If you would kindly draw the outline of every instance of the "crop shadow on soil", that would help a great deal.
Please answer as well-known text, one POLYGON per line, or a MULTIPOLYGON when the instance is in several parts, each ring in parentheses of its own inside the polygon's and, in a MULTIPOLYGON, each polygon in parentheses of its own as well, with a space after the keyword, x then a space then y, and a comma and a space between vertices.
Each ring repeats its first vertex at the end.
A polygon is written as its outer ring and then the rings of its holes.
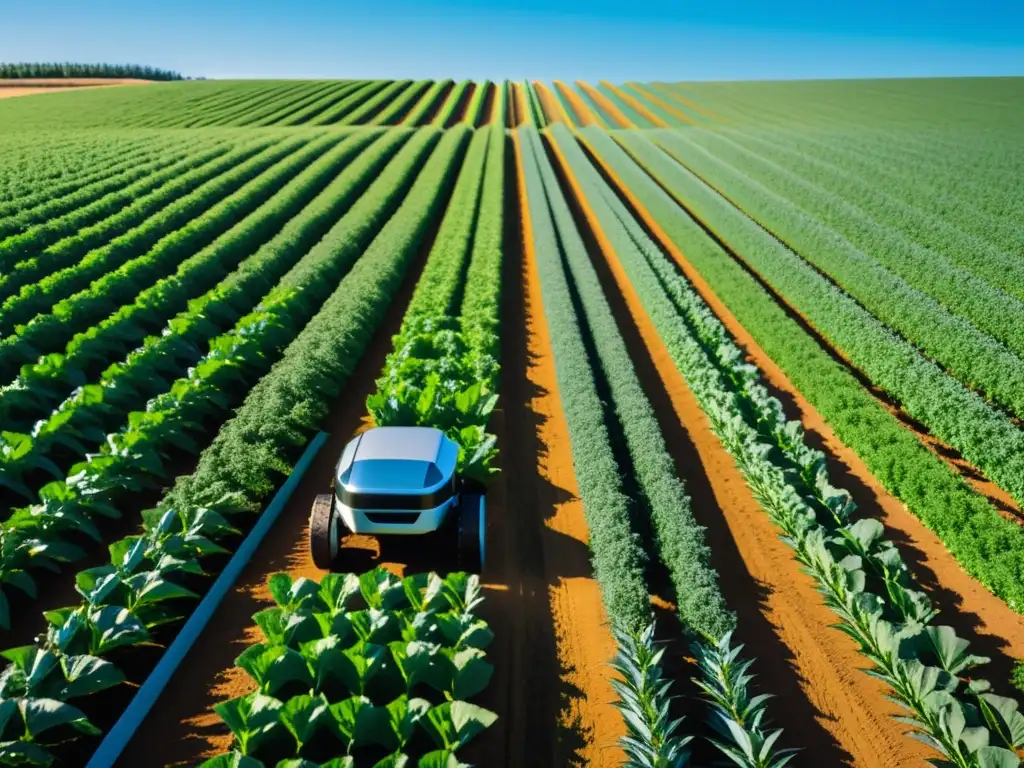
MULTIPOLYGON (((543 312, 542 307, 528 307, 529 265, 527 261, 517 183, 517 166, 512 138, 506 136, 506 169, 502 310, 500 408, 493 425, 500 447, 500 487, 503 515, 491 517, 488 534, 500 556, 496 564, 507 589, 489 591, 487 613, 498 636, 511 645, 504 656, 510 664, 501 686, 493 686, 483 695, 495 704, 491 708, 508 714, 503 725, 500 752, 492 752, 491 761, 479 760, 480 765, 509 766, 583 765, 578 756, 589 742, 581 724, 571 719, 571 701, 586 696, 570 679, 573 672, 559 657, 549 591, 565 578, 590 577, 588 545, 546 525, 559 506, 574 499, 572 494, 548 481, 541 470, 549 455, 541 436, 546 416, 534 409, 533 402, 550 394, 530 379, 530 371, 540 363, 530 346, 529 314, 543 312), (566 554, 553 562, 544 556, 547 550, 566 554)), ((476 751, 469 749, 466 758, 477 757, 476 751)))
MULTIPOLYGON (((757 658, 755 670, 760 689, 773 693, 778 704, 769 711, 778 714, 784 707, 786 734, 797 735, 806 755, 812 755, 816 765, 851 765, 853 759, 821 724, 827 716, 811 703, 801 688, 801 679, 791 650, 782 642, 765 616, 770 588, 751 576, 735 543, 698 451, 687 430, 678 417, 672 399, 613 274, 556 159, 551 160, 591 255, 591 259, 644 391, 651 404, 678 476, 685 481, 695 520, 704 527, 711 554, 710 563, 720 576, 719 583, 727 604, 741 618, 736 636, 757 658)), ((676 614, 663 605, 656 612, 662 627, 661 638, 678 638, 670 647, 676 655, 689 654, 682 647, 676 614), (665 625, 674 627, 668 633, 664 633, 665 625)), ((652 587, 666 595, 672 593, 666 568, 652 570, 652 587)), ((685 696, 696 696, 699 689, 688 679, 684 677, 685 696)))

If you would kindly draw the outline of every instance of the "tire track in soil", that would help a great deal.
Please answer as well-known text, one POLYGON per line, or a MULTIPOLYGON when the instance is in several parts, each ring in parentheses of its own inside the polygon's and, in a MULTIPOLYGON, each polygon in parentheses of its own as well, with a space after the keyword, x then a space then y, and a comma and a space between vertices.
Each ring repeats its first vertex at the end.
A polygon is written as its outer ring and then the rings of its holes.
MULTIPOLYGON (((855 452, 843 444, 822 416, 802 395, 785 374, 760 347, 658 225, 642 204, 584 142, 583 149, 654 243, 673 261, 723 324, 751 363, 761 370, 763 383, 783 405, 789 418, 798 418, 804 427, 809 445, 824 453, 832 482, 850 492, 857 505, 859 517, 874 517, 884 524, 887 536, 897 545, 917 585, 927 592, 941 613, 935 624, 953 626, 960 636, 971 641, 973 652, 993 659, 983 670, 983 676, 994 681, 997 694, 1008 695, 1003 681, 1008 680, 1015 659, 1024 658, 1024 619, 961 568, 936 534, 925 526, 904 504, 885 489, 855 452)), ((666 364, 681 378, 670 359, 666 364)), ((660 344, 665 355, 664 345, 658 336, 654 349, 660 344)))
POLYGON ((571 188, 574 206, 584 215, 602 258, 594 263, 645 389, 653 404, 671 454, 693 500, 694 516, 705 526, 715 568, 728 604, 738 615, 737 639, 746 645, 748 654, 754 657, 758 691, 777 695, 768 713, 774 722, 785 729, 784 744, 803 747, 803 759, 818 765, 852 765, 868 767, 920 764, 931 751, 903 735, 906 728, 890 718, 900 709, 884 699, 884 685, 857 670, 868 666, 850 638, 830 628, 837 620, 816 591, 812 578, 803 573, 768 517, 755 500, 737 467, 718 439, 646 313, 598 222, 557 148, 553 151, 571 188))

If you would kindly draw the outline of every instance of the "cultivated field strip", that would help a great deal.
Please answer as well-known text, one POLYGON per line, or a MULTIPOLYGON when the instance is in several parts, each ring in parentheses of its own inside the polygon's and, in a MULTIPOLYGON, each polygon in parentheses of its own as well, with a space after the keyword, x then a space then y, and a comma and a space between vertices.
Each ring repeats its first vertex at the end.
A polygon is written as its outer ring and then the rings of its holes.
MULTIPOLYGON (((53 165, 47 165, 47 172, 35 173, 20 169, 14 182, 7 185, 0 207, 0 220, 25 215, 32 216, 32 210, 49 202, 73 193, 88 185, 109 179, 158 154, 171 151, 177 146, 189 145, 189 137, 183 136, 157 141, 140 139, 130 142, 109 141, 110 146, 93 148, 80 141, 74 141, 74 162, 62 168, 59 157, 54 157, 53 165)), ((20 145, 16 157, 34 157, 45 144, 43 139, 27 147, 20 145)), ((16 165, 9 156, 4 164, 8 167, 16 165)), ((65 136, 62 146, 68 144, 65 136)), ((4 236, 10 234, 4 229, 4 236)))
POLYGON ((677 133, 653 134, 653 138, 664 150, 827 275, 876 316, 903 335, 964 382, 1020 414, 1024 403, 1024 303, 945 260, 942 254, 922 249, 891 233, 872 220, 858 219, 857 211, 838 203, 814 184, 794 182, 791 176, 762 171, 757 161, 739 163, 704 152, 677 133))
POLYGON ((43 287, 47 294, 62 294, 68 285, 76 286, 82 273, 95 278, 88 286, 70 294, 31 319, 13 335, 0 341, 0 379, 11 379, 20 366, 42 355, 57 351, 77 333, 83 332, 155 280, 171 272, 191 254, 210 243, 273 194, 277 185, 285 182, 303 169, 324 144, 338 141, 338 136, 311 141, 305 138, 274 143, 228 170, 222 175, 187 194, 104 247, 91 252, 76 265, 53 276, 54 280, 43 287), (114 265, 113 271, 102 271, 105 264, 114 265))
MULTIPOLYGON (((640 135, 615 134, 617 139, 708 228, 753 269, 857 367, 899 402, 907 413, 956 450, 1019 503, 1024 503, 1024 434, 1015 423, 922 354, 910 342, 892 333, 882 322, 834 284, 690 172, 678 165, 664 164, 655 145, 640 135)), ((947 344, 955 346, 959 338, 947 338, 947 344)))
POLYGON ((9 271, 0 280, 0 332, 10 333, 15 325, 25 322, 58 300, 87 285, 91 280, 116 266, 116 262, 101 262, 92 273, 87 269, 89 256, 136 227, 138 223, 234 167, 245 155, 229 152, 230 147, 215 147, 208 149, 200 148, 165 168, 146 174, 140 170, 138 181, 67 214, 53 219, 0 243, 0 257, 10 263, 9 271))
POLYGON ((596 768, 705 765, 725 757, 743 768, 812 764, 885 768, 940 760, 957 768, 1015 768, 1024 757, 1024 622, 1024 311, 1020 180, 1024 158, 1011 126, 1022 85, 1017 80, 766 83, 503 82, 412 79, 170 82, 3 100, 0 105, 0 629, 0 763, 83 767, 236 551, 249 560, 114 767, 147 764, 155 753, 169 766, 325 766, 470 764, 515 768, 534 760, 596 768), (340 533, 334 576, 325 576, 308 534, 312 501, 332 488, 339 451, 359 430, 392 425, 440 427, 458 446, 458 497, 486 488, 486 549, 479 579, 451 572, 471 562, 451 531, 411 538, 340 533), (296 467, 305 474, 271 508, 274 528, 254 550, 242 541, 296 467), (316 434, 319 456, 299 459, 316 434))
MULTIPOLYGON (((604 209, 598 219, 624 227, 616 253, 675 360, 727 450, 733 456, 759 501, 787 536, 801 563, 809 568, 824 587, 828 605, 837 612, 870 659, 888 659, 893 652, 888 632, 877 629, 878 617, 908 626, 897 633, 906 638, 915 632, 929 635, 915 660, 925 665, 934 665, 962 680, 961 706, 973 707, 966 669, 983 661, 966 661, 966 641, 943 638, 956 635, 952 627, 928 629, 937 612, 910 575, 896 547, 884 540, 884 529, 879 521, 854 517, 855 507, 848 492, 832 485, 824 465, 824 455, 806 446, 800 422, 788 421, 781 405, 759 382, 760 375, 742 360, 742 353, 699 296, 655 246, 574 145, 572 137, 563 130, 560 143, 575 159, 574 168, 589 177, 592 200, 604 209), (836 585, 831 578, 843 547, 863 558, 864 586, 836 585), (854 606, 865 588, 882 596, 879 613, 871 619, 854 606), (960 646, 963 657, 953 663, 950 648, 960 646), (762 449, 766 441, 783 456, 773 456, 762 449), (746 426, 735 416, 748 413, 746 426)), ((902 705, 914 713, 916 726, 940 742, 946 737, 937 706, 921 705, 926 694, 907 687, 901 670, 884 661, 877 666, 902 705)), ((942 746, 950 756, 959 750, 955 738, 942 746)), ((1014 739, 1000 745, 1010 753, 1019 743, 1014 739)))
MULTIPOLYGON (((118 334, 105 339, 101 325, 91 339, 93 358, 81 346, 62 360, 58 377, 68 378, 84 360, 97 367, 110 363, 96 382, 90 382, 57 405, 61 390, 55 385, 49 389, 50 398, 36 397, 33 410, 23 406, 19 413, 25 430, 52 407, 53 413, 32 428, 32 450, 24 453, 17 462, 7 462, 4 469, 14 476, 24 476, 47 460, 65 473, 82 455, 99 449, 88 444, 117 429, 130 411, 140 409, 168 383, 182 377, 214 337, 254 310, 260 300, 259 289, 269 290, 279 278, 286 280, 301 255, 324 235, 339 216, 365 190, 369 174, 380 169, 406 137, 398 134, 381 141, 378 149, 360 154, 380 134, 368 132, 352 137, 317 160, 265 204, 264 209, 244 220, 212 247, 249 254, 233 271, 206 265, 208 277, 227 272, 224 280, 199 297, 189 297, 187 283, 165 279, 159 287, 166 306, 175 293, 188 299, 188 309, 170 318, 157 303, 142 304, 153 314, 137 322, 130 333, 123 328, 133 318, 130 312, 119 312, 118 334), (166 323, 161 333, 129 352, 121 363, 112 356, 117 346, 129 348, 166 323), (89 447, 76 454, 66 449, 77 442, 89 447), (101 348, 108 356, 101 361, 94 356, 101 348), (259 242, 280 227, 272 239, 259 242)), ((37 487, 24 489, 38 494, 37 487)))
POLYGON ((859 210, 858 216, 870 216, 880 225, 886 226, 923 247, 932 249, 951 262, 1018 298, 1024 298, 1024 269, 1019 260, 986 240, 957 226, 953 216, 964 207, 961 203, 950 207, 945 215, 929 212, 918 195, 908 202, 894 194, 888 185, 880 186, 868 177, 854 173, 850 167, 837 164, 839 154, 833 153, 823 159, 813 156, 808 149, 809 140, 804 142, 801 151, 789 146, 782 135, 760 132, 742 132, 737 128, 731 128, 726 132, 689 132, 687 138, 721 157, 720 147, 733 156, 757 158, 763 163, 776 165, 832 194, 859 210))
MULTIPOLYGON (((85 496, 80 476, 69 476, 65 493, 49 496, 43 506, 54 512, 51 535, 66 536, 68 522, 52 508, 53 503, 71 504, 80 516, 103 514, 103 509, 128 491, 151 482, 147 477, 173 447, 195 454, 206 444, 195 436, 214 433, 218 424, 228 415, 227 411, 246 391, 245 387, 233 387, 234 396, 224 399, 221 385, 231 382, 252 385, 262 372, 269 368, 351 266, 408 189, 411 169, 437 141, 437 134, 426 131, 406 146, 342 219, 335 223, 314 249, 283 278, 257 307, 207 344, 209 351, 163 392, 155 394, 136 415, 122 424, 101 452, 88 457, 82 469, 96 481, 108 476, 102 493, 85 496), (137 443, 141 435, 146 435, 144 456, 113 453, 111 446, 137 443), (120 466, 111 467, 105 457, 118 457, 120 466), (184 428, 194 436, 186 439, 179 432, 184 428)), ((16 532, 21 513, 15 513, 7 524, 16 532)), ((364 176, 376 169, 364 166, 361 170, 364 176)))
POLYGON ((645 226, 659 229, 661 245, 677 249, 678 258, 691 266, 825 418, 844 442, 857 452, 880 481, 941 537, 962 566, 1019 612, 1024 604, 1024 531, 1018 523, 1002 518, 995 507, 969 487, 942 458, 930 452, 849 370, 838 364, 773 294, 687 215, 672 196, 662 189, 608 135, 589 129, 582 133, 602 163, 619 179, 618 192, 630 195, 633 205, 644 213, 645 226))
MULTIPOLYGON (((104 170, 81 176, 77 179, 0 206, 0 242, 4 242, 36 226, 52 227, 57 219, 69 214, 80 216, 79 209, 119 191, 145 176, 204 149, 216 147, 218 142, 207 137, 184 138, 184 142, 164 142, 158 147, 156 143, 136 153, 127 153, 113 162, 104 165, 104 170)), ((88 220, 86 216, 77 219, 84 227, 88 220)))

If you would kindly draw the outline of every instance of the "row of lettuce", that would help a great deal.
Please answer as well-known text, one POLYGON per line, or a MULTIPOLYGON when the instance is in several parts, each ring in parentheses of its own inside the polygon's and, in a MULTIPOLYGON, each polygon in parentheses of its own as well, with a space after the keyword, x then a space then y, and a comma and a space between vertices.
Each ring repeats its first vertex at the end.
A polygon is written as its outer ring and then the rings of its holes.
MULTIPOLYGON (((933 624, 937 613, 928 596, 915 585, 897 548, 887 539, 881 522, 870 518, 855 519, 851 495, 830 482, 822 453, 807 446, 799 421, 787 421, 782 405, 761 385, 759 371, 750 365, 718 319, 605 181, 570 134, 557 127, 552 131, 613 249, 614 254, 724 447, 733 457, 762 507, 776 524, 800 563, 817 581, 828 605, 839 617, 841 629, 854 638, 873 667, 872 673, 890 687, 891 697, 908 711, 904 720, 953 766, 1019 765, 1016 753, 1024 744, 1024 719, 1013 699, 994 694, 989 683, 976 677, 976 669, 989 660, 971 654, 968 641, 958 636, 953 628, 933 624)), ((633 161, 605 132, 585 131, 583 142, 616 179, 626 176, 633 161)), ((654 218, 673 237, 697 225, 677 212, 654 218)), ((628 181, 631 194, 657 197, 651 180, 642 185, 635 175, 628 181)), ((689 257, 696 237, 685 240, 689 257)))
MULTIPOLYGON (((143 514, 144 533, 111 544, 111 565, 81 571, 75 579, 83 599, 78 605, 46 613, 48 630, 35 644, 4 652, 9 661, 0 695, 17 703, 16 712, 31 713, 40 698, 61 717, 31 724, 15 713, 4 732, 17 735, 3 747, 5 757, 29 752, 44 764, 49 747, 64 740, 68 729, 93 733, 87 714, 103 704, 102 692, 124 681, 116 660, 153 639, 153 630, 186 616, 206 584, 203 563, 226 553, 291 467, 303 443, 321 425, 328 406, 348 380, 430 228, 444 207, 472 131, 462 128, 444 133, 429 130, 368 134, 375 139, 290 225, 252 254, 247 267, 224 284, 231 301, 219 304, 216 296, 204 305, 207 317, 244 312, 231 329, 208 340, 209 352, 188 368, 188 374, 148 401, 144 410, 129 413, 121 430, 106 440, 111 450, 91 457, 64 482, 53 487, 36 517, 59 529, 71 514, 88 529, 92 517, 114 512, 114 501, 161 477, 165 459, 176 451, 199 455, 196 471, 179 477, 157 509, 143 514), (209 445, 200 451, 204 434, 213 433, 235 405, 229 393, 251 391, 209 445), (38 687, 30 671, 42 663, 56 675, 38 687), (244 273, 269 270, 242 291, 237 281, 244 273), (369 187, 355 200, 345 190, 345 184, 369 187), (260 284, 271 288, 260 298, 260 284), (280 281, 268 276, 284 270, 280 281), (295 266, 281 269, 290 258, 295 266)), ((196 317, 167 325, 171 333, 207 326, 198 319, 204 308, 196 304, 196 317)))
POLYGON ((494 634, 476 612, 483 600, 478 576, 457 572, 442 578, 435 573, 410 575, 401 580, 380 568, 360 575, 329 573, 318 582, 303 578, 293 580, 282 572, 271 576, 268 583, 275 605, 252 616, 264 639, 247 647, 235 661, 253 683, 255 691, 217 704, 214 709, 231 730, 237 749, 203 762, 202 768, 262 768, 266 766, 351 766, 444 768, 462 764, 456 754, 497 719, 495 713, 468 702, 487 687, 494 668, 485 655, 494 634))
POLYGON ((691 735, 686 734, 685 722, 671 718, 670 683, 659 669, 662 650, 655 648, 648 569, 659 561, 670 574, 683 629, 704 661, 693 673, 707 692, 709 723, 717 735, 711 742, 743 766, 784 765, 794 752, 775 746, 780 732, 769 730, 765 718, 766 699, 750 696, 747 677, 733 675, 745 667, 730 639, 736 620, 719 590, 717 573, 711 568, 703 528, 695 521, 688 496, 669 455, 652 407, 638 379, 625 344, 612 315, 582 237, 537 129, 526 127, 516 132, 529 257, 540 279, 543 308, 551 342, 560 397, 567 422, 577 480, 587 523, 594 570, 620 648, 614 664, 621 678, 615 683, 628 734, 623 743, 629 766, 678 765, 689 763, 691 735))

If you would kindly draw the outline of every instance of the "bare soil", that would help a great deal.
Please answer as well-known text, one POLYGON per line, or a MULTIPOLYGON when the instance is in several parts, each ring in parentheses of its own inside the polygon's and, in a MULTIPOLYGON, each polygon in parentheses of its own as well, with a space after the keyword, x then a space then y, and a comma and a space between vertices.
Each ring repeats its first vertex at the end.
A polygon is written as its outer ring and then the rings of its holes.
POLYGON ((600 125, 599 121, 588 106, 571 87, 560 81, 554 81, 554 87, 559 90, 569 105, 574 115, 576 121, 580 126, 600 125))
POLYGON ((0 80, 0 99, 42 93, 50 93, 71 90, 79 90, 87 88, 108 87, 120 85, 143 85, 150 84, 154 81, 134 79, 71 78, 59 79, 14 79, 0 80))

